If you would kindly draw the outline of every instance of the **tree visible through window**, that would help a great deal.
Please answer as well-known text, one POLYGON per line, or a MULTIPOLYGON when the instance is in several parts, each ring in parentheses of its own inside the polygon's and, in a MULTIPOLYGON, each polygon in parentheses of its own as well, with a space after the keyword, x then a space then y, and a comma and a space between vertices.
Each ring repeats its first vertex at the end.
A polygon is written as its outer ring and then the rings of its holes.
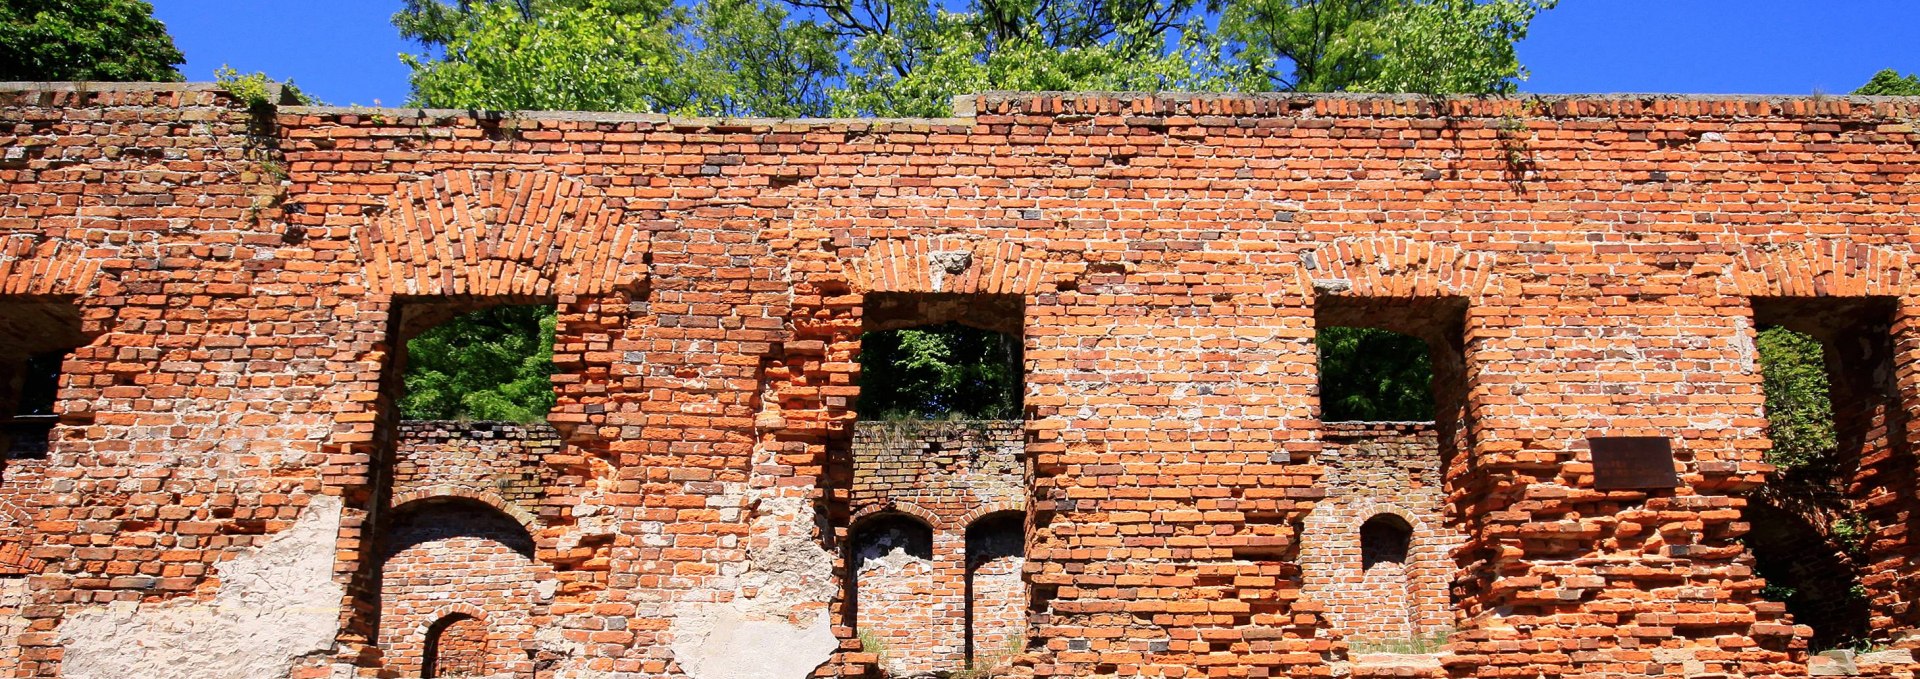
POLYGON ((552 385, 555 318, 553 307, 537 305, 502 305, 465 314, 420 333, 408 342, 406 371, 403 377, 405 392, 399 401, 400 412, 408 419, 504 420, 526 423, 543 421, 556 401, 552 385))
POLYGON ((1323 421, 1429 421, 1434 419, 1433 368, 1427 344, 1418 338, 1373 328, 1336 326, 1321 328, 1315 337, 1320 359, 1320 392, 1323 421))
POLYGON ((1022 350, 1018 340, 1005 334, 950 323, 937 326, 865 333, 862 338, 860 396, 855 408, 862 419, 1012 419, 1020 417, 1022 402, 1022 350))

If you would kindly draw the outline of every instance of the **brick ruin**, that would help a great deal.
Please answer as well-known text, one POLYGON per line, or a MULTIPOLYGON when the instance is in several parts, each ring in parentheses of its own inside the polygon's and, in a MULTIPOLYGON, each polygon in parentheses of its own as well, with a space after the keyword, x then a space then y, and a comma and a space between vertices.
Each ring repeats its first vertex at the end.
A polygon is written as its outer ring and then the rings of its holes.
POLYGON ((17 677, 906 677, 1764 677, 1913 677, 1920 582, 1913 411, 1919 407, 1920 101, 1882 98, 1598 97, 1471 99, 1372 96, 989 94, 961 99, 949 120, 763 120, 250 105, 208 85, 0 84, 0 358, 7 451, 0 493, 0 674, 17 677), (528 302, 557 308, 555 406, 546 425, 402 421, 394 407, 407 337, 467 309, 528 302), (861 333, 951 322, 1009 334, 1023 347, 1024 419, 1005 422, 865 422, 855 414, 861 333), (1844 464, 1833 487, 1860 540, 1837 551, 1832 522, 1761 501, 1770 470, 1754 333, 1762 324, 1792 327, 1825 343, 1844 464), (1433 358, 1433 423, 1321 422, 1314 336, 1333 326, 1382 328, 1424 340, 1433 358), (1768 601, 1762 571, 1854 597, 1835 611, 1768 601), (1665 445, 1625 483, 1589 440, 1648 436, 1665 445), (1816 655, 1847 624, 1872 646, 1816 655))

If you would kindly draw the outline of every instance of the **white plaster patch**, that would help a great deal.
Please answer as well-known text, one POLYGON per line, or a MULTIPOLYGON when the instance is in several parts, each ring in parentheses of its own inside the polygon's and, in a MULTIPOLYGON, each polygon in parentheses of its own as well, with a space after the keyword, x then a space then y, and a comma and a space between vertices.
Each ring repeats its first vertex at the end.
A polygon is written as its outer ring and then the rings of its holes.
POLYGON ((220 584, 213 601, 178 600, 144 605, 127 602, 85 609, 69 617, 57 631, 65 648, 61 675, 70 679, 282 679, 301 656, 330 650, 335 640, 344 590, 333 578, 333 562, 342 506, 338 498, 317 495, 291 528, 275 536, 255 552, 215 565, 220 584))
POLYGON ((735 592, 753 591, 754 597, 739 596, 726 603, 693 604, 673 621, 671 649, 682 672, 693 679, 803 679, 831 657, 840 644, 833 634, 827 605, 837 591, 832 576, 832 558, 803 528, 814 525, 812 506, 801 497, 775 497, 761 501, 752 532, 765 538, 765 546, 751 550, 748 570, 739 576, 735 592))
POLYGON ((31 601, 26 579, 21 578, 0 579, 0 667, 15 667, 18 661, 20 649, 18 642, 19 635, 25 631, 29 623, 20 613, 31 601))

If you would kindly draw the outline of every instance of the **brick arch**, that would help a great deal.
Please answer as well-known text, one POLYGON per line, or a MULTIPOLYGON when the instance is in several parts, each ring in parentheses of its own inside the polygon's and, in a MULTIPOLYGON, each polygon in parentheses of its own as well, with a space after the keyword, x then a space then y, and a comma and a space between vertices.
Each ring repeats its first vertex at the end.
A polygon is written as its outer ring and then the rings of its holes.
POLYGON ((0 294, 24 295, 84 296, 96 292, 96 287, 113 277, 101 269, 102 263, 110 259, 96 252, 90 252, 87 244, 70 239, 50 238, 34 233, 16 233, 0 238, 0 294))
POLYGON ((1442 545, 1433 538, 1428 523, 1410 511, 1389 501, 1366 497, 1320 502, 1305 518, 1299 556, 1303 569, 1302 595, 1323 605, 1338 630, 1349 636, 1379 637, 1381 632, 1366 621, 1352 618, 1359 610, 1378 611, 1364 586, 1357 585, 1365 573, 1361 564, 1361 526, 1379 516, 1396 516, 1410 527, 1405 569, 1404 623, 1413 634, 1432 632, 1432 624, 1422 607, 1423 597, 1444 593, 1444 582, 1440 582, 1441 573, 1422 572, 1435 566, 1448 567, 1442 545))
POLYGON ((555 583, 553 567, 539 559, 535 538, 522 524, 492 504, 467 496, 437 495, 398 502, 378 536, 379 578, 375 595, 366 602, 378 608, 380 623, 376 633, 385 668, 400 676, 418 676, 431 671, 426 664, 440 660, 435 629, 453 618, 476 621, 485 629, 485 643, 461 645, 469 662, 478 658, 490 672, 506 670, 523 677, 521 650, 534 640, 535 631, 552 620, 548 604, 539 597, 541 583, 555 583))
POLYGON ((846 276, 853 290, 862 293, 885 292, 1005 295, 1026 295, 1038 292, 1046 274, 1046 253, 1011 241, 998 241, 954 235, 935 235, 930 237, 877 240, 846 262, 846 276))
POLYGON ((954 523, 963 529, 970 527, 980 520, 996 514, 1011 513, 1017 513, 1024 514, 1026 510, 1025 502, 1018 500, 1000 500, 984 504, 969 511, 954 523))
POLYGON ((464 603, 455 602, 434 609, 428 615, 426 619, 416 626, 416 634, 424 635, 430 632, 433 627, 452 615, 463 615, 483 622, 487 621, 487 614, 480 608, 464 603))
POLYGON ((1465 250, 1452 244, 1394 236, 1368 236, 1337 239, 1303 255, 1303 280, 1309 284, 1302 294, 1312 296, 1317 292, 1342 293, 1356 296, 1394 298, 1455 296, 1472 297, 1491 292, 1497 282, 1492 272, 1497 261, 1492 253, 1465 250))
POLYGON ((362 225, 358 240, 371 292, 398 295, 546 296, 569 294, 596 294, 639 286, 645 277, 648 232, 628 222, 620 202, 579 181, 551 172, 451 170, 400 188, 381 211, 362 225))
POLYGON ((389 504, 396 515, 430 502, 454 500, 466 500, 486 505, 514 520, 530 533, 538 528, 538 517, 531 512, 505 499, 493 491, 477 490, 454 485, 439 484, 421 488, 394 496, 389 504))
POLYGON ((864 522, 888 514, 896 514, 908 516, 921 522, 936 533, 945 529, 946 525, 937 514, 914 503, 905 501, 892 501, 887 504, 866 507, 853 514, 848 523, 849 535, 864 522))
POLYGON ((1750 245, 1740 250, 1731 266, 1732 294, 1761 297, 1825 297, 1896 296, 1904 294, 1916 284, 1909 270, 1920 265, 1920 255, 1883 246, 1857 243, 1839 239, 1817 239, 1804 241, 1750 245))

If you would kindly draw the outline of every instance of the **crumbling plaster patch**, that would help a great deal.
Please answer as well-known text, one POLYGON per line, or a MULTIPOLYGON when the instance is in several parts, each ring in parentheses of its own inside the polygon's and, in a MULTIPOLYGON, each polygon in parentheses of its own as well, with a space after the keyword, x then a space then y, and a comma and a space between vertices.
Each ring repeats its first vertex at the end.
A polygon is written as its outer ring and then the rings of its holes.
POLYGON ((672 649, 681 671, 693 679, 802 679, 828 660, 839 644, 832 631, 828 605, 836 592, 832 557, 805 530, 817 524, 813 508, 802 496, 769 497, 758 502, 753 529, 755 547, 749 551, 748 568, 735 579, 734 596, 729 602, 694 605, 674 620, 672 649))
POLYGON ((295 523, 256 551, 216 565, 220 586, 212 601, 178 600, 155 604, 117 603, 76 612, 58 630, 65 648, 62 672, 67 679, 282 679, 302 655, 330 650, 336 635, 343 589, 333 578, 334 547, 341 520, 341 500, 320 495, 314 498, 295 523))

